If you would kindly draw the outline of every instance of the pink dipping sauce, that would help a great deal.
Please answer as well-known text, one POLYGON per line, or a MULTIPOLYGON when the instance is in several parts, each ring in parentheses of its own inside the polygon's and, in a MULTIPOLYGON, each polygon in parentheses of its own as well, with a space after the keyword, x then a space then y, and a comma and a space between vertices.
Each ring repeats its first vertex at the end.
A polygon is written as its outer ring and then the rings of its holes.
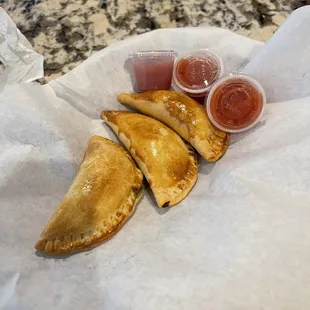
POLYGON ((137 92, 142 92, 150 90, 167 90, 171 88, 174 60, 178 54, 170 49, 166 51, 143 51, 131 53, 129 56, 132 60, 134 73, 135 77, 136 89, 137 92))

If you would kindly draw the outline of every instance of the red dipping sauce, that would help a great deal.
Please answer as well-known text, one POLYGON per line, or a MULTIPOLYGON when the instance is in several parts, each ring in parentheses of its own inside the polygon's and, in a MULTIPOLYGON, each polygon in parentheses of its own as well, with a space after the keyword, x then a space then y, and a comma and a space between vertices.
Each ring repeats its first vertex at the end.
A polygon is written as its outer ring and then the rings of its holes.
POLYGON ((193 56, 185 58, 181 58, 176 65, 176 72, 177 78, 179 82, 182 86, 193 90, 206 87, 205 81, 207 81, 207 86, 211 85, 219 76, 217 63, 211 58, 207 59, 198 58, 193 56))
POLYGON ((135 78, 135 87, 137 92, 142 92, 150 90, 167 90, 171 88, 172 76, 173 70, 174 60, 177 55, 177 53, 173 51, 143 51, 131 53, 129 57, 132 59, 133 67, 135 78))
POLYGON ((204 101, 204 98, 207 94, 212 84, 223 75, 224 70, 222 61, 217 55, 209 50, 203 49, 201 50, 192 51, 181 56, 176 60, 174 69, 173 76, 174 83, 177 88, 185 93, 194 99, 199 98, 198 102, 204 101))
POLYGON ((254 79, 248 76, 242 75, 231 75, 220 80, 213 86, 207 99, 207 112, 213 124, 220 129, 227 132, 235 133, 244 131, 254 126, 261 119, 266 101, 265 93, 261 85, 254 79))

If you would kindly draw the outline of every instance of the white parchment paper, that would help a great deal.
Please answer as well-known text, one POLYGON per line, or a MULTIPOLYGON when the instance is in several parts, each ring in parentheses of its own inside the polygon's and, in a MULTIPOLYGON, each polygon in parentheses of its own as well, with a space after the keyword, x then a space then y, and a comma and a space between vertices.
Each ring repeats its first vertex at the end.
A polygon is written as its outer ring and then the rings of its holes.
POLYGON ((266 92, 268 102, 283 101, 310 96, 310 63, 309 59, 310 47, 309 33, 310 25, 310 6, 306 6, 294 12, 276 33, 267 43, 264 49, 244 68, 244 72, 250 74, 261 82, 266 92))
POLYGON ((34 51, 30 43, 20 31, 12 20, 5 11, 4 9, 0 8, 0 60, 6 69, 1 68, 0 81, 0 91, 7 85, 24 82, 29 83, 43 77, 43 56, 34 51))
MULTIPOLYGON (((266 119, 249 132, 234 136, 227 154, 216 165, 200 160, 198 182, 188 197, 177 206, 168 210, 159 210, 154 206, 150 192, 146 193, 135 214, 115 237, 92 251, 57 259, 38 255, 33 247, 41 231, 74 178, 89 140, 94 133, 118 140, 99 118, 100 111, 107 109, 126 109, 116 102, 116 93, 131 90, 130 78, 123 65, 129 52, 140 49, 175 49, 179 51, 197 48, 211 48, 222 56, 228 72, 242 69, 254 59, 258 71, 266 61, 264 52, 268 46, 221 29, 209 28, 159 30, 126 40, 111 46, 96 54, 70 73, 44 86, 21 84, 6 87, 0 95, 0 289, 0 309, 71 309, 138 310, 177 309, 254 310, 271 309, 310 310, 310 236, 309 232, 310 212, 310 98, 289 97, 290 101, 269 102, 266 119), (259 61, 258 54, 264 55, 259 61)), ((296 12, 309 23, 310 15, 301 10, 296 12)), ((294 92, 305 84, 297 83, 291 88, 294 92)), ((298 33, 308 40, 308 33, 298 33)), ((263 82, 268 85, 268 75, 263 82)))

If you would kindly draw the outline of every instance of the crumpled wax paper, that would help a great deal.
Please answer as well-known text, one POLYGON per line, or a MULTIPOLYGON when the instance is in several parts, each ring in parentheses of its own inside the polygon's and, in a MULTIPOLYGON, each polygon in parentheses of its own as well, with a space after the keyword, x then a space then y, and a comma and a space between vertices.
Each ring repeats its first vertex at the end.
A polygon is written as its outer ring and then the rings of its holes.
POLYGON ((12 20, 5 11, 4 9, 0 8, 0 59, 6 70, 1 69, 0 80, 0 91, 7 85, 24 82, 29 83, 44 76, 43 68, 43 56, 34 51, 30 43, 20 31, 12 20))
POLYGON ((302 98, 310 96, 310 63, 309 59, 310 47, 310 42, 308 33, 310 28, 310 5, 295 11, 284 24, 268 42, 265 47, 244 69, 244 73, 250 74, 261 82, 266 92, 267 98, 270 102, 290 100, 298 98, 302 98))
MULTIPOLYGON (((239 36, 228 31, 214 28, 186 28, 158 30, 117 43, 99 52, 68 74, 44 86, 21 84, 6 87, 0 95, 0 251, 0 309, 37 309, 172 310, 191 309, 234 310, 249 309, 254 310, 271 309, 308 310, 310 306, 310 236, 309 232, 310 212, 310 98, 295 96, 297 88, 303 95, 305 84, 298 79, 282 88, 290 100, 278 100, 276 92, 267 106, 264 120, 250 131, 233 136, 228 152, 218 163, 210 164, 200 158, 198 182, 187 198, 176 207, 162 210, 155 207, 150 190, 146 192, 134 215, 117 235, 107 242, 91 251, 60 258, 48 257, 35 252, 34 247, 41 231, 73 180, 91 136, 96 134, 118 141, 98 115, 103 109, 127 109, 116 102, 116 93, 132 90, 130 77, 124 66, 129 51, 151 49, 174 49, 180 52, 197 48, 210 48, 222 57, 228 72, 250 68, 253 73, 261 71, 269 57, 275 61, 269 74, 261 82, 271 90, 281 86, 273 76, 281 76, 285 53, 297 61, 293 54, 300 55, 299 49, 278 50, 276 58, 274 41, 285 37, 281 29, 267 45, 239 36), (255 69, 251 64, 255 60, 255 69)), ((303 23, 310 23, 309 7, 295 12, 284 27, 287 31, 298 23, 303 30, 303 23)), ((297 34, 309 41, 308 30, 297 34)), ((296 61, 291 61, 291 67, 296 69, 296 61)))

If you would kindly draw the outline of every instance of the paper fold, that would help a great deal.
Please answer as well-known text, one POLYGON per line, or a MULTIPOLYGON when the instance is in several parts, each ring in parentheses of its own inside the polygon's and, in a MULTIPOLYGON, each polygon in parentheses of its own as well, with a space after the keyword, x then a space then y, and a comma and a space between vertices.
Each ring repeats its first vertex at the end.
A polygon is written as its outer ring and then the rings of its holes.
POLYGON ((0 77, 0 91, 7 85, 24 82, 29 83, 44 76, 43 69, 43 56, 35 52, 27 39, 21 33, 17 28, 15 24, 5 11, 4 9, 0 8, 0 60, 3 64, 5 68, 0 77))

